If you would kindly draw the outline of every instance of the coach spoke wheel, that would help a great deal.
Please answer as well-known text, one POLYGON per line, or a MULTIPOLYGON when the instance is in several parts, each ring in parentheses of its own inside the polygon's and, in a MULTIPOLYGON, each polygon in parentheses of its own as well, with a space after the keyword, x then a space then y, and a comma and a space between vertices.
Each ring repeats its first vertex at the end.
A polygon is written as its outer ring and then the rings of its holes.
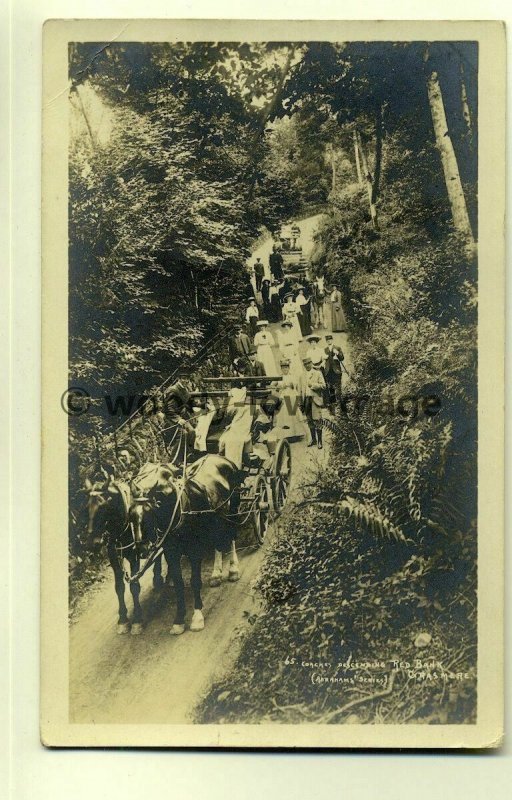
POLYGON ((259 544, 263 544, 268 531, 270 507, 268 487, 264 478, 261 475, 256 481, 254 498, 253 521, 256 538, 259 544))
POLYGON ((286 439, 280 442, 274 461, 272 486, 273 492, 273 502, 274 508, 277 513, 281 512, 286 502, 289 491, 291 476, 291 450, 289 442, 286 439))

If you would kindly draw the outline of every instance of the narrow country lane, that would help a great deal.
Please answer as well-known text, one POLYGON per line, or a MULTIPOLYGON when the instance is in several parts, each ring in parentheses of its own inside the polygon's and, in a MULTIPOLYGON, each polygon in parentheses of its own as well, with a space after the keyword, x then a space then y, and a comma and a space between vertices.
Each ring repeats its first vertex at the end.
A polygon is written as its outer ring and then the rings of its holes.
MULTIPOLYGON (((215 588, 207 586, 212 561, 203 563, 205 629, 199 633, 186 632, 178 638, 169 635, 174 613, 173 590, 158 595, 151 589, 151 572, 142 578, 141 600, 145 618, 144 633, 139 636, 120 636, 116 634, 117 602, 110 568, 105 573, 105 580, 90 591, 79 616, 70 626, 70 721, 77 723, 192 723, 195 707, 214 681, 222 677, 236 658, 248 616, 259 608, 254 586, 267 548, 272 547, 272 541, 280 522, 287 514, 286 508, 282 516, 272 523, 264 546, 258 549, 251 543, 241 541, 239 552, 241 578, 236 584, 228 582, 226 562, 222 586, 215 588)), ((300 485, 310 483, 318 469, 327 462, 330 437, 326 431, 324 450, 307 449, 305 440, 292 444, 293 475, 289 501, 300 499, 300 485)), ((304 251, 307 257, 313 243, 313 236, 320 214, 300 222, 304 251)), ((333 338, 345 353, 345 364, 350 372, 351 365, 346 333, 336 333, 333 338)), ((259 254, 266 265, 272 242, 267 241, 255 250, 253 258, 259 254)), ((189 593, 187 597, 189 624, 192 605, 189 593)), ((189 583, 189 572, 185 566, 185 583, 189 583)), ((127 586, 128 608, 132 604, 127 586)), ((303 343, 300 350, 302 356, 307 346, 303 343)), ((279 326, 271 325, 274 336, 279 326)))
MULTIPOLYGON (((300 240, 303 248, 303 255, 308 258, 313 248, 314 242, 313 240, 314 234, 323 215, 317 214, 298 221, 301 232, 300 240)), ((272 251, 273 239, 269 237, 255 249, 251 255, 250 261, 251 265, 259 256, 265 267, 265 278, 271 278, 268 263, 268 257, 272 251)))

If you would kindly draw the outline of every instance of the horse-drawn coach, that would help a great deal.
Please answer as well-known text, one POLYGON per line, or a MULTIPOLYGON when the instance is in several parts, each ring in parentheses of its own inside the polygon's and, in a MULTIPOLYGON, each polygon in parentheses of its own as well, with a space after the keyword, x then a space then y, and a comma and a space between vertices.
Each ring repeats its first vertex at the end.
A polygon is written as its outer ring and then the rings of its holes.
POLYGON ((123 480, 106 470, 94 480, 87 479, 85 489, 88 495, 89 535, 105 544, 114 575, 119 605, 118 633, 127 633, 130 629, 124 597, 125 583, 129 583, 134 605, 131 633, 142 632, 142 610, 139 602, 140 578, 154 564, 153 586, 162 588, 161 559, 165 557, 176 594, 176 614, 171 633, 180 635, 185 629, 185 596, 181 560, 184 554, 190 561, 194 608, 190 629, 197 631, 204 627, 201 594, 201 563, 209 549, 216 550, 210 585, 220 585, 222 573, 222 553, 230 549, 229 580, 238 580, 239 572, 235 541, 240 533, 248 543, 259 546, 265 541, 271 519, 282 511, 289 492, 292 462, 291 449, 286 430, 275 425, 276 414, 280 401, 273 389, 282 377, 242 376, 204 379, 206 384, 227 387, 195 391, 189 396, 197 411, 193 439, 190 426, 176 425, 165 462, 147 461, 130 481, 123 480), (125 559, 129 565, 129 572, 124 569, 125 559))

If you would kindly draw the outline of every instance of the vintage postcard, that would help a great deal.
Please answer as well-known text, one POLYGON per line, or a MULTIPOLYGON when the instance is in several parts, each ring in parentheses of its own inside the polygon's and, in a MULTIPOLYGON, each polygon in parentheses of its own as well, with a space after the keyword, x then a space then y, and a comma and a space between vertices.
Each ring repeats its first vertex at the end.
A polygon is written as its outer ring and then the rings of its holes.
POLYGON ((48 746, 489 748, 500 746, 503 730, 503 510, 505 29, 497 22, 277 22, 137 20, 51 20, 44 27, 43 156, 43 429, 41 739, 48 746))

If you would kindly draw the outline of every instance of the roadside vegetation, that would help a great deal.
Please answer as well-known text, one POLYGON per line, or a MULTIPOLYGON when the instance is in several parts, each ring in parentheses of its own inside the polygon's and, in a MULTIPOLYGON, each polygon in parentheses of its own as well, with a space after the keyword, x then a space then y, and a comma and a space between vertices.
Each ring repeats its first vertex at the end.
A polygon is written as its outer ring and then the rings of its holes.
MULTIPOLYGON (((177 44, 121 44, 104 48, 91 43, 70 45, 69 276, 69 383, 84 388, 93 398, 89 413, 69 418, 70 592, 72 605, 98 573, 102 555, 85 549, 80 540, 86 524, 82 484, 84 472, 111 455, 115 447, 114 432, 128 416, 120 405, 116 416, 110 413, 104 397, 121 398, 126 409, 132 397, 132 407, 182 368, 218 375, 228 364, 227 337, 231 324, 241 322, 249 292, 246 262, 256 241, 278 230, 284 220, 300 214, 312 202, 326 202, 329 175, 323 175, 323 143, 293 141, 300 164, 277 166, 273 143, 280 136, 269 129, 271 116, 281 107, 283 82, 289 70, 292 52, 281 45, 177 44), (308 176, 301 175, 305 148, 312 164, 308 176)), ((141 436, 142 453, 152 457, 152 441, 141 436)), ((123 436, 132 436, 132 428, 125 427, 123 436)))
POLYGON ((70 383, 88 389, 94 402, 90 413, 70 419, 70 582, 72 603, 98 573, 99 556, 84 550, 79 541, 84 522, 80 491, 82 472, 115 446, 113 431, 120 421, 105 413, 104 395, 145 395, 185 364, 215 375, 226 365, 225 331, 240 318, 247 292, 246 262, 254 243, 289 219, 324 211, 311 269, 340 287, 349 324, 353 369, 345 385, 344 405, 330 434, 330 464, 305 495, 291 501, 258 580, 261 609, 250 617, 247 634, 233 671, 211 690, 198 710, 199 721, 452 722, 475 721, 476 633, 477 141, 476 51, 470 42, 393 44, 220 44, 72 46, 70 68, 71 91, 70 218, 70 383))
MULTIPOLYGON (((344 387, 344 406, 333 427, 329 467, 288 513, 268 554, 258 588, 262 602, 260 612, 251 616, 248 635, 233 670, 208 694, 197 713, 202 722, 262 721, 340 723, 465 723, 475 721, 476 659, 476 384, 476 265, 472 216, 476 189, 474 182, 458 196, 468 200, 458 222, 443 181, 435 134, 435 117, 419 64, 408 76, 416 87, 413 117, 406 112, 411 86, 398 102, 389 85, 375 88, 385 116, 367 117, 366 109, 346 122, 337 135, 336 174, 318 243, 316 268, 341 287, 350 324, 353 370, 344 387)), ((473 149, 476 132, 465 124, 464 108, 452 85, 446 111, 455 151, 459 152, 467 175, 477 173, 473 149)), ((358 52, 351 86, 372 67, 358 52)))

